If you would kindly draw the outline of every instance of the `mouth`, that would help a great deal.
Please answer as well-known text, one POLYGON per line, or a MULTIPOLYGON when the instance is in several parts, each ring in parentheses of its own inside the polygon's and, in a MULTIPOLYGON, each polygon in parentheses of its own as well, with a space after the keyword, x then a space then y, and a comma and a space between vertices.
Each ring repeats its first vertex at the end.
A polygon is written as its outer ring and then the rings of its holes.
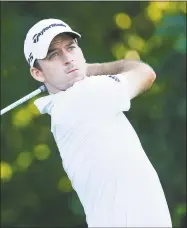
POLYGON ((79 69, 74 68, 76 69, 73 69, 67 72, 67 74, 69 74, 76 71, 77 70, 79 69))

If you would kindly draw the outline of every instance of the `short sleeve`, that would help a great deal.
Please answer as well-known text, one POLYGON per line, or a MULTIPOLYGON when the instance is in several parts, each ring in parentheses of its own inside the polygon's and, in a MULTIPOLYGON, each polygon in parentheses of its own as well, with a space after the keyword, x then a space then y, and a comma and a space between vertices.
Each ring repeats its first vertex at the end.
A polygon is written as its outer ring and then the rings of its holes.
POLYGON ((101 76, 92 76, 87 84, 87 88, 86 97, 88 101, 88 106, 90 106, 90 108, 98 108, 102 110, 118 112, 121 111, 128 111, 130 108, 130 99, 128 93, 128 83, 125 79, 122 81, 116 76, 118 75, 105 75, 101 76))

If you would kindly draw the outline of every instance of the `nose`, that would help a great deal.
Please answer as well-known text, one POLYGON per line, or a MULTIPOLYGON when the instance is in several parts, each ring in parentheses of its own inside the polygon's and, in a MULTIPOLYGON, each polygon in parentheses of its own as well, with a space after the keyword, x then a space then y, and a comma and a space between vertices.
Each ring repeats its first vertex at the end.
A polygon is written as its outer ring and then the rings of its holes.
POLYGON ((72 63, 73 61, 71 54, 67 53, 64 53, 63 58, 64 65, 68 65, 72 63))

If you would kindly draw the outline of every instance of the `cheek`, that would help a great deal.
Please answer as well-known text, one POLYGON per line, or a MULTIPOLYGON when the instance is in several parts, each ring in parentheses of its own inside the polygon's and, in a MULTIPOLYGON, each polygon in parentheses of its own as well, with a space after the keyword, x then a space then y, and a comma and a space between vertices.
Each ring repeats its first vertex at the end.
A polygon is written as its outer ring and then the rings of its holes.
POLYGON ((49 66, 49 65, 43 70, 45 81, 46 79, 46 82, 54 84, 55 83, 61 82, 65 80, 65 74, 63 70, 62 65, 56 64, 52 66, 49 66))
POLYGON ((78 59, 80 63, 85 63, 86 62, 82 51, 79 47, 79 49, 76 54, 76 59, 78 59))
POLYGON ((59 64, 58 62, 54 62, 56 63, 48 64, 44 69, 44 73, 46 76, 47 77, 51 77, 51 78, 55 76, 56 75, 62 74, 63 70, 62 68, 62 64, 59 64))
POLYGON ((86 62, 82 53, 79 53, 76 57, 76 58, 78 61, 77 62, 79 66, 84 68, 85 66, 85 64, 86 62))

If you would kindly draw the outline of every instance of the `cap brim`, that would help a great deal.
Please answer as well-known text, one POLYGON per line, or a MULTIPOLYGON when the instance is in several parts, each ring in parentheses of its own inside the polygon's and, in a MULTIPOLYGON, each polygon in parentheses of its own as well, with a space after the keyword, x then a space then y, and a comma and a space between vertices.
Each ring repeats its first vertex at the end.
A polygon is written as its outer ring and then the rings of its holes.
POLYGON ((44 59, 47 55, 49 47, 53 39, 58 35, 62 33, 69 34, 73 36, 75 38, 81 38, 81 35, 78 33, 72 30, 68 29, 61 28, 57 27, 57 28, 50 31, 50 33, 43 34, 40 38, 39 42, 32 44, 39 46, 34 49, 37 50, 37 54, 36 52, 35 55, 36 59, 44 59))

